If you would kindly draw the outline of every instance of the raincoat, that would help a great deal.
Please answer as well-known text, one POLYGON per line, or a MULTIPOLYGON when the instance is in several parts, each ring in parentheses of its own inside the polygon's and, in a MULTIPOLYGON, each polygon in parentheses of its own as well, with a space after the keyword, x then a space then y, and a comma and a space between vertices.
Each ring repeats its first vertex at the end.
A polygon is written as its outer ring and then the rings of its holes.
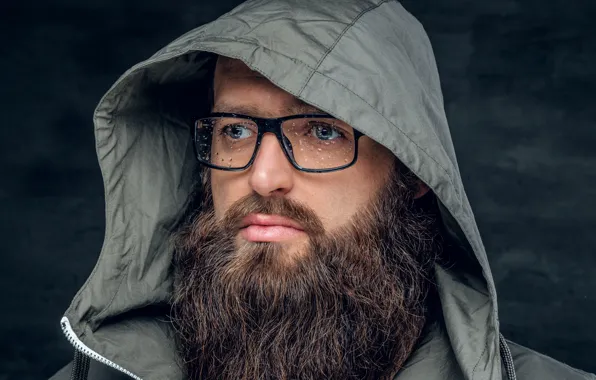
POLYGON ((94 113, 97 153, 105 187, 106 237, 94 270, 74 298, 61 321, 63 331, 76 350, 75 359, 51 379, 106 379, 180 380, 185 378, 177 364, 172 329, 164 315, 172 287, 171 250, 166 242, 172 222, 181 211, 191 188, 195 161, 190 136, 188 107, 205 105, 207 100, 191 96, 207 84, 215 55, 237 58, 284 90, 353 126, 389 149, 430 188, 439 201, 442 220, 451 240, 458 243, 458 265, 448 268, 437 265, 435 270, 443 316, 443 329, 429 331, 395 378, 399 380, 503 380, 596 379, 594 375, 576 369, 504 339, 500 334, 496 290, 487 257, 462 181, 444 110, 439 77, 431 45, 422 25, 395 0, 250 0, 211 22, 189 32, 129 70, 105 93, 94 113))

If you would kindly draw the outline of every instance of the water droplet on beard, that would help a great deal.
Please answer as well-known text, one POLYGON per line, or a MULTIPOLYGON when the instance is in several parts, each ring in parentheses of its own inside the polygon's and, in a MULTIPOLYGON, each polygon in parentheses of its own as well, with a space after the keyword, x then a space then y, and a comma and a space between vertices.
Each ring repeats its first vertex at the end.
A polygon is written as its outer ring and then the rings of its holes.
POLYGON ((321 148, 317 148, 317 152, 318 150, 319 152, 323 150, 321 148))

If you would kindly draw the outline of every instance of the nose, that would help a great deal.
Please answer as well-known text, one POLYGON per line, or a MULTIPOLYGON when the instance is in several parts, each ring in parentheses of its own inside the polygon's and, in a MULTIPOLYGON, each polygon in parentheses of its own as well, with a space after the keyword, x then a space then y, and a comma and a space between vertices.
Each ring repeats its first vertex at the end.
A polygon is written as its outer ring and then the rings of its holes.
POLYGON ((253 190, 262 196, 282 195, 286 194, 292 189, 294 180, 294 169, 285 155, 279 142, 274 134, 270 133, 266 133, 263 137, 255 160, 252 165, 249 180, 249 184, 253 190))

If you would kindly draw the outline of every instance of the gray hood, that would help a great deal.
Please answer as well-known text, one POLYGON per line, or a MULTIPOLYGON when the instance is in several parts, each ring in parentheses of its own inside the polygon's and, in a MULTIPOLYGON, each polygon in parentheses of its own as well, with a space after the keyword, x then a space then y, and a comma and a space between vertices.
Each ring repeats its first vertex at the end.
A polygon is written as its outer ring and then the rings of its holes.
MULTIPOLYGON (((181 379, 182 375, 176 364, 171 332, 159 306, 167 302, 172 285, 170 269, 171 252, 167 239, 173 221, 183 208, 191 187, 196 164, 190 139, 189 122, 192 113, 205 106, 203 95, 215 54, 238 58, 282 89, 340 119, 387 147, 433 191, 440 203, 444 223, 452 238, 459 244, 456 267, 436 268, 446 334, 446 343, 454 370, 442 377, 481 380, 502 380, 499 351, 499 326, 495 288, 484 247, 462 182, 444 110, 440 82, 431 45, 421 24, 396 1, 365 0, 254 0, 243 4, 216 20, 191 31, 125 73, 102 98, 94 114, 97 153, 105 185, 106 215, 105 241, 95 268, 64 315, 63 327, 74 343, 142 379, 181 379)), ((421 378, 407 368, 399 378, 421 378)))

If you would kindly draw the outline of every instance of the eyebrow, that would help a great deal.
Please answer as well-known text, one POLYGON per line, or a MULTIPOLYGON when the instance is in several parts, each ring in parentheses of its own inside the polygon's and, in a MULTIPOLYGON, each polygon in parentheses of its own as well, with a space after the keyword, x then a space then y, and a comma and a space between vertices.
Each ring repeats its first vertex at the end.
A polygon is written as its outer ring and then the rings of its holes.
MULTIPOLYGON (((232 104, 223 102, 214 105, 212 112, 214 112, 244 114, 249 116, 258 117, 277 117, 276 113, 265 111, 259 107, 253 104, 232 104)), ((297 100, 296 104, 283 108, 283 113, 288 115, 301 114, 327 114, 327 113, 314 106, 310 105, 299 99, 295 99, 297 100)))

